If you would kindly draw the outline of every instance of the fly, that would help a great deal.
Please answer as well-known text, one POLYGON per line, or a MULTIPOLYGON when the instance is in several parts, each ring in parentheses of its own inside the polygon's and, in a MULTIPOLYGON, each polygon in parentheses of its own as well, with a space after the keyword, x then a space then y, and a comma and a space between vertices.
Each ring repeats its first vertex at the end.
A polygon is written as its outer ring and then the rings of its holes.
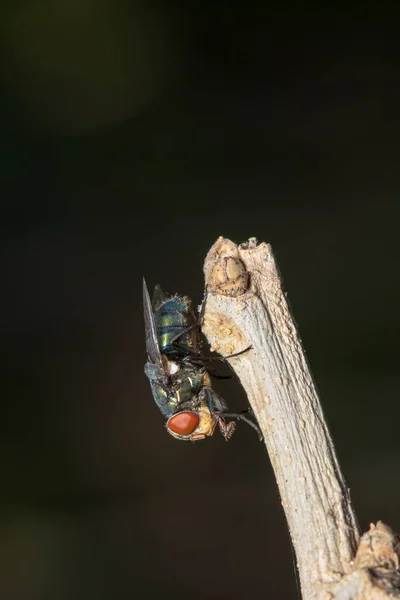
POLYGON ((190 299, 185 296, 166 296, 158 285, 156 286, 152 303, 149 295, 145 280, 143 280, 143 294, 147 360, 144 371, 149 381, 155 402, 164 417, 167 431, 178 440, 197 441, 213 435, 217 425, 225 440, 229 440, 235 429, 235 421, 226 419, 244 420, 260 434, 259 428, 248 418, 241 414, 232 414, 227 412, 227 407, 224 401, 212 388, 209 371, 203 366, 208 359, 202 355, 199 335, 200 323, 195 317, 190 299))

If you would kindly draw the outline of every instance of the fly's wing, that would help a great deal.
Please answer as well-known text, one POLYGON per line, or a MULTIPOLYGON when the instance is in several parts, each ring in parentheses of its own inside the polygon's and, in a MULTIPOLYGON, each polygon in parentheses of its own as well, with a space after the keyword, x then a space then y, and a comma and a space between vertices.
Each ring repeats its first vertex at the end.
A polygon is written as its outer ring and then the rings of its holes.
POLYGON ((166 297, 160 285, 158 283, 155 287, 153 294, 152 301, 152 305, 154 310, 157 310, 161 304, 165 301, 166 297))
POLYGON ((157 335, 153 310, 145 280, 143 277, 143 293, 144 315, 145 324, 146 346, 147 353, 151 362, 162 367, 162 362, 161 355, 158 343, 157 335))

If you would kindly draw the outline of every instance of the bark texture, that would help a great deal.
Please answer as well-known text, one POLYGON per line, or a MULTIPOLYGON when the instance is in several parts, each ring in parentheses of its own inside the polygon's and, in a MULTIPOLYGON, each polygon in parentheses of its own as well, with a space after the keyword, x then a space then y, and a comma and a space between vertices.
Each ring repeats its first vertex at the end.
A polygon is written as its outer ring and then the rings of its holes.
MULTIPOLYGON (((220 237, 207 255, 204 268, 208 293, 203 322, 203 330, 213 350, 227 356, 251 346, 250 351, 228 360, 241 381, 260 426, 275 474, 295 550, 304 600, 324 599, 377 598, 399 597, 392 577, 390 585, 388 580, 370 573, 382 568, 398 578, 397 546, 393 535, 387 527, 386 536, 392 535, 392 558, 371 566, 360 560, 360 547, 355 561, 359 537, 359 531, 349 492, 340 469, 318 396, 286 298, 271 248, 267 243, 258 244, 254 238, 238 246, 229 240, 220 237), (375 595, 379 592, 391 595, 375 595)), ((379 524, 367 534, 370 541, 383 524, 379 524)))

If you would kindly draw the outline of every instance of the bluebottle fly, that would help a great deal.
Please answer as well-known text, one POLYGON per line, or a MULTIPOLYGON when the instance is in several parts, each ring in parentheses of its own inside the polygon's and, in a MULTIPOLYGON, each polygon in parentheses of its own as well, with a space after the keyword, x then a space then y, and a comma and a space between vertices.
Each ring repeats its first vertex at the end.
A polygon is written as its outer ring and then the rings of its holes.
POLYGON ((154 291, 152 302, 144 279, 143 282, 143 295, 147 358, 145 373, 149 380, 154 399, 164 418, 167 431, 178 440, 197 441, 214 434, 217 424, 223 437, 227 440, 231 437, 235 429, 235 421, 226 419, 237 419, 245 421, 260 433, 258 427, 249 419, 242 414, 229 414, 224 400, 212 388, 209 371, 203 365, 208 359, 202 355, 199 332, 200 322, 195 317, 190 299, 185 296, 166 296, 158 285, 154 291))

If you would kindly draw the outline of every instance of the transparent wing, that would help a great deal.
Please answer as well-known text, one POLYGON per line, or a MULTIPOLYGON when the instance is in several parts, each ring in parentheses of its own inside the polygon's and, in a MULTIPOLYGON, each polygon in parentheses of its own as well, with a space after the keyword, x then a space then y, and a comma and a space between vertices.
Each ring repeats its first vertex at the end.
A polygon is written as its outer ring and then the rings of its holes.
POLYGON ((149 358, 152 363, 162 367, 162 362, 161 355, 158 343, 157 335, 153 310, 145 280, 143 277, 143 294, 144 314, 145 326, 146 348, 149 358))
POLYGON ((155 310, 165 301, 165 295, 160 285, 158 283, 155 287, 153 294, 152 303, 154 311, 155 310))

